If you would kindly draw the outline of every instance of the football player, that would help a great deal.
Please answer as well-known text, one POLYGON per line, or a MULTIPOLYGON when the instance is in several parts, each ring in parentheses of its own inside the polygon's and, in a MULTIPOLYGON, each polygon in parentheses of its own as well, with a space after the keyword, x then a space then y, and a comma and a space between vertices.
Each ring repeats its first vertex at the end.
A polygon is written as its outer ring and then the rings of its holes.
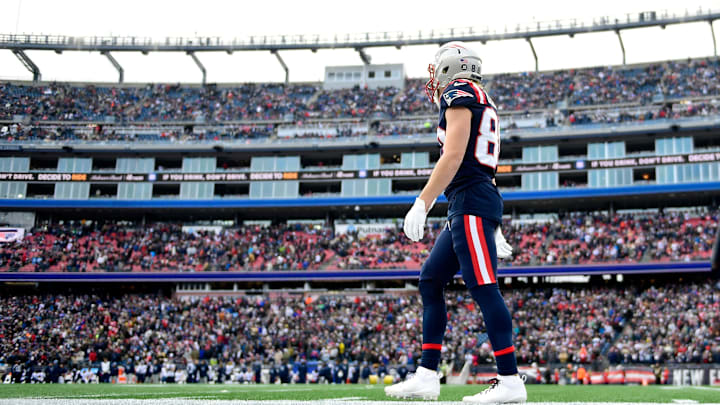
POLYGON ((497 107, 481 85, 481 58, 462 42, 450 42, 440 47, 429 67, 430 79, 425 86, 428 96, 440 109, 437 137, 442 153, 426 185, 405 217, 404 232, 409 239, 416 242, 423 238, 426 216, 443 190, 449 203, 447 224, 437 239, 430 255, 421 270, 419 288, 423 304, 423 341, 420 365, 413 377, 384 389, 387 395, 400 398, 437 399, 440 391, 438 368, 447 318, 444 295, 444 288, 459 270, 474 300, 479 304, 497 364, 498 376, 488 388, 476 395, 463 398, 465 402, 486 403, 504 403, 525 402, 527 397, 523 379, 519 377, 512 339, 512 323, 510 314, 500 293, 496 277, 497 259, 511 257, 512 249, 502 235, 500 227, 503 208, 503 202, 494 180, 500 151, 500 140, 497 107))

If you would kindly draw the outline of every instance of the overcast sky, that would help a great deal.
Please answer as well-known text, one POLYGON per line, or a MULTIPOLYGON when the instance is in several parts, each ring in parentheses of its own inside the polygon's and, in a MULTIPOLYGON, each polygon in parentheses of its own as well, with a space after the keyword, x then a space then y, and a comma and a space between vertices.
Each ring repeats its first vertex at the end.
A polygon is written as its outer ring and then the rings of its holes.
MULTIPOLYGON (((616 0, 594 1, 567 0, 545 1, 474 1, 391 1, 387 0, 329 1, 267 0, 263 1, 179 0, 170 1, 148 0, 105 1, 101 0, 1 0, 0 5, 0 34, 36 33, 78 36, 129 35, 159 38, 185 36, 218 36, 229 39, 254 35, 299 34, 325 34, 388 31, 416 32, 422 30, 473 26, 477 31, 486 28, 501 30, 535 22, 577 18, 588 19, 601 16, 623 16, 627 13, 668 10, 672 13, 695 13, 698 8, 720 10, 720 0, 616 0)), ((628 63, 695 57, 712 56, 713 48, 710 26, 706 22, 658 28, 631 30, 623 33, 628 63)), ((622 64, 621 52, 615 33, 579 34, 575 38, 557 37, 534 39, 542 70, 573 67, 622 64)), ((198 53, 207 69, 210 82, 283 81, 285 73, 270 52, 237 52, 230 56, 224 53, 198 53)), ((111 82, 117 80, 117 73, 107 59, 97 53, 28 51, 29 55, 40 68, 44 80, 111 82)), ((114 53, 115 58, 124 66, 126 82, 200 82, 201 75, 191 58, 184 54, 152 53, 146 56, 138 53, 114 53)), ((362 64, 358 54, 351 50, 328 50, 315 53, 308 51, 280 52, 289 67, 291 81, 318 81, 322 79, 325 66, 362 64)), ((528 45, 524 40, 472 44, 484 60, 484 73, 529 71, 534 69, 534 61, 528 45)), ((437 46, 417 46, 402 48, 375 48, 368 50, 374 63, 404 63, 409 77, 425 77, 427 66, 437 46)), ((0 50, 0 78, 30 80, 32 76, 9 50, 0 50)), ((716 36, 720 36, 720 21, 715 21, 716 36)))

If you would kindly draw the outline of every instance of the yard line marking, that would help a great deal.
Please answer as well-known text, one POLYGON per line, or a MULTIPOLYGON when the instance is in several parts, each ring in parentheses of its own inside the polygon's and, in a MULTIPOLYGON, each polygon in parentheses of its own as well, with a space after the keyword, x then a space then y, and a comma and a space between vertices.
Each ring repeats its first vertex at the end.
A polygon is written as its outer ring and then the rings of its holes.
POLYGON ((691 388, 697 389, 700 390, 707 390, 716 391, 720 391, 720 387, 714 387, 696 386, 692 386, 691 388))
POLYGON ((684 404, 696 404, 700 403, 696 400, 688 399, 672 399, 673 403, 684 404))
MULTIPOLYGON (((19 399, 13 398, 11 399, 0 399, 0 405, 129 405, 208 405, 208 399, 191 398, 193 399, 179 398, 149 399, 81 399, 73 398, 55 399, 25 398, 19 399)), ((356 400, 327 399, 310 401, 304 400, 300 401, 284 400, 212 400, 211 405, 401 405, 403 401, 366 401, 356 400)), ((646 403, 618 402, 529 402, 525 405, 667 405, 667 404, 647 402, 646 403)), ((460 405, 462 402, 412 401, 412 404, 455 405, 460 405)), ((715 403, 710 405, 720 405, 720 403, 715 403)))

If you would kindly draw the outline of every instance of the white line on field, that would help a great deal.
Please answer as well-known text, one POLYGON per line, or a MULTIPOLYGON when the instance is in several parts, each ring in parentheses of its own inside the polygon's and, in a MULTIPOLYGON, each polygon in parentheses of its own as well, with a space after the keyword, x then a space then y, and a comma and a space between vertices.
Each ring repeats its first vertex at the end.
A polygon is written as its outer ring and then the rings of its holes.
MULTIPOLYGON (((68 399, 0 399, 0 405, 118 405, 208 405, 208 399, 189 399, 183 398, 161 399, 68 399)), ((350 401, 327 399, 312 401, 266 400, 213 400, 211 405, 401 405, 401 401, 350 401)), ((536 403, 528 403, 525 405, 664 405, 660 403, 599 402, 540 402, 536 403)), ((453 405, 459 405, 461 402, 441 402, 411 401, 412 404, 453 405)), ((719 403, 706 405, 720 405, 719 403)))
MULTIPOLYGON (((134 392, 112 393, 82 394, 54 395, 49 395, 42 398, 51 400, 74 399, 88 398, 105 399, 115 397, 124 397, 130 395, 134 396, 151 395, 156 395, 159 393, 155 391, 132 391, 134 392)), ((167 395, 188 395, 188 398, 196 398, 194 394, 225 394, 233 392, 241 392, 243 386, 235 386, 239 389, 232 391, 228 390, 226 386, 219 385, 217 388, 224 388, 220 390, 186 391, 164 391, 160 394, 167 395)), ((314 389, 309 387, 307 388, 294 388, 274 389, 270 392, 300 392, 313 390, 314 389)), ((27 398, 34 400, 39 398, 27 398)), ((216 398, 217 396, 212 397, 216 398)))
POLYGON ((696 404, 700 403, 696 400, 688 399, 672 399, 673 403, 684 404, 696 404))
MULTIPOLYGON (((120 388, 166 388, 175 386, 176 387, 183 387, 190 388, 199 386, 210 389, 238 389, 243 390, 251 388, 260 389, 271 389, 296 386, 292 384, 247 384, 225 383, 221 384, 207 383, 202 383, 198 384, 118 384, 113 387, 120 388)), ((316 384, 311 385, 302 385, 305 386, 319 386, 316 384)))

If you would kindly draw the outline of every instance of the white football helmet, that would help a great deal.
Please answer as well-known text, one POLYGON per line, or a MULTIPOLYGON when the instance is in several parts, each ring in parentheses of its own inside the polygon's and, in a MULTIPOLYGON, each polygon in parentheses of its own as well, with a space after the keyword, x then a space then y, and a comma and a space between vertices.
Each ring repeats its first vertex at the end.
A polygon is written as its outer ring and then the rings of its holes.
POLYGON ((481 82, 481 69, 482 61, 476 52, 469 48, 465 43, 458 41, 452 41, 441 46, 436 52, 434 62, 429 65, 428 70, 430 74, 430 78, 426 84, 425 89, 427 95, 432 102, 440 106, 440 97, 442 92, 451 81, 458 79, 467 79, 481 82))

